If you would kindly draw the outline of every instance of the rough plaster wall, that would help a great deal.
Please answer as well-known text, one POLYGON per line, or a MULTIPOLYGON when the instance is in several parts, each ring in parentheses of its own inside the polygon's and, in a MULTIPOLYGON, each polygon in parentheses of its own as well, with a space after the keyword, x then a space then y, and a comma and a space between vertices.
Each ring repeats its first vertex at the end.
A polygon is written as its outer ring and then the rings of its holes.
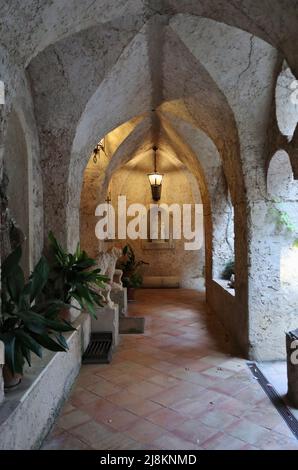
MULTIPOLYGON (((42 182, 40 164, 39 142, 30 87, 26 73, 18 66, 12 62, 7 53, 4 49, 0 48, 1 63, 0 68, 0 78, 5 82, 5 105, 0 107, 2 115, 1 120, 0 147, 4 153, 9 120, 13 109, 17 116, 21 130, 24 136, 23 149, 27 153, 28 167, 28 179, 24 181, 24 185, 28 187, 29 208, 28 211, 30 220, 29 229, 29 266, 30 270, 40 256, 43 246, 43 197, 42 182)), ((13 192, 14 188, 9 188, 13 192)))
POLYGON ((82 248, 92 257, 97 257, 99 246, 98 240, 95 235, 95 227, 98 219, 95 215, 95 211, 98 204, 102 202, 106 199, 107 195, 106 191, 103 190, 103 186, 105 171, 107 164, 106 160, 102 154, 99 161, 96 165, 91 158, 85 171, 81 193, 80 216, 80 243, 82 248))
MULTIPOLYGON (((171 22, 171 26, 187 46, 192 53, 208 71, 211 76, 227 99, 235 117, 240 143, 241 157, 249 200, 254 200, 260 197, 260 189, 257 185, 263 182, 263 189, 265 184, 264 170, 260 162, 265 157, 263 150, 266 140, 266 134, 271 106, 274 87, 275 67, 279 64, 277 51, 264 42, 240 30, 202 18, 189 17, 185 23, 185 17, 177 15, 171 22), (224 36, 225 42, 221 41, 224 36)), ((234 138, 230 134, 230 139, 234 138)))
POLYGON ((42 5, 38 0, 21 1, 15 0, 8 2, 1 0, 1 19, 0 26, 5 45, 14 56, 15 60, 27 65, 34 56, 51 44, 72 34, 93 27, 103 28, 105 24, 112 26, 123 17, 128 23, 132 19, 137 22, 143 19, 143 2, 136 0, 93 1, 69 0, 63 2, 59 0, 44 0, 42 5))
POLYGON ((29 204, 29 254, 30 270, 32 270, 34 265, 37 263, 41 255, 43 248, 44 215, 43 200, 43 182, 42 177, 39 139, 30 86, 27 74, 24 74, 22 84, 14 101, 13 105, 19 118, 24 133, 28 162, 28 182, 29 204))
POLYGON ((286 152, 280 151, 275 154, 270 163, 267 178, 268 199, 266 207, 265 219, 262 215, 257 223, 267 228, 267 235, 263 227, 263 240, 270 240, 270 246, 266 252, 264 248, 264 241, 260 241, 260 250, 264 250, 262 256, 267 256, 266 265, 270 279, 271 298, 274 308, 268 309, 263 297, 265 293, 261 293, 261 301, 264 307, 259 317, 252 320, 251 325, 255 333, 255 346, 256 354, 262 359, 275 356, 283 357, 285 353, 284 346, 284 332, 296 328, 297 322, 298 297, 297 288, 298 281, 297 258, 297 249, 292 245, 298 234, 298 182, 294 180, 289 158, 286 152), (295 226, 293 233, 288 232, 284 226, 279 226, 278 219, 273 210, 280 210, 288 215, 290 222, 295 226), (268 345, 266 355, 259 347, 258 343, 263 341, 260 332, 265 331, 271 341, 268 345))
POLYGON ((69 233, 68 240, 73 247, 78 238, 78 210, 80 198, 77 188, 81 185, 83 172, 92 149, 105 134, 148 107, 150 90, 144 32, 134 37, 136 30, 129 22, 126 27, 96 29, 58 44, 36 58, 30 66, 30 73, 34 89, 36 113, 39 117, 43 171, 48 175, 45 184, 45 220, 46 232, 51 228, 56 231, 58 238, 66 240, 67 234, 61 232, 66 227, 60 222, 67 217, 69 233), (68 165, 72 151, 73 155, 70 171, 68 165), (127 81, 127 75, 133 75, 132 81, 127 81), (49 78, 49 65, 52 72, 49 78), (81 72, 84 68, 83 81, 81 72), (57 187, 60 199, 57 198, 57 187), (91 102, 85 107, 91 97, 91 102), (69 205, 66 209, 66 199, 69 205), (126 104, 127 99, 131 106, 126 104), (75 42, 76 48, 72 49, 75 42))
POLYGON ((26 148, 26 141, 18 118, 14 111, 9 117, 7 134, 6 136, 4 158, 4 171, 7 175, 9 180, 8 189, 8 194, 9 208, 13 217, 25 236, 25 240, 23 246, 22 267, 27 275, 29 274, 29 201, 28 178, 28 158, 26 148))
MULTIPOLYGON (((189 24, 188 18, 181 17, 180 23, 182 31, 179 31, 177 24, 178 19, 172 20, 166 31, 166 39, 164 47, 165 60, 163 70, 164 99, 168 102, 167 107, 172 113, 201 129, 212 139, 222 156, 223 167, 230 187, 233 200, 240 200, 243 193, 243 184, 241 170, 241 163, 239 159, 239 147, 237 129, 232 110, 225 96, 209 71, 209 65, 206 58, 205 64, 201 62, 201 57, 195 55, 192 46, 194 39, 187 31, 189 24), (185 34, 189 42, 188 44, 181 38, 185 34), (171 79, 174 75, 175 80, 171 79)), ((209 43, 207 39, 205 48, 213 48, 216 41, 209 31, 209 43)), ((220 42, 218 41, 216 50, 220 50, 220 42)), ((220 54, 226 54, 224 46, 220 54)), ((208 29, 212 32, 212 23, 208 29)))

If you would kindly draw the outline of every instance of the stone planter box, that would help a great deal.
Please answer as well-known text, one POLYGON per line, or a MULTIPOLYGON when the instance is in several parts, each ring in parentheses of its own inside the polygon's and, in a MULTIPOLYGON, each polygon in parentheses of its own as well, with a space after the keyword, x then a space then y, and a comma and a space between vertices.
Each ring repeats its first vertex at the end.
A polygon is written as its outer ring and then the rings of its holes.
POLYGON ((90 314, 82 313, 73 324, 77 330, 64 334, 69 348, 68 352, 53 352, 44 350, 42 359, 32 357, 32 367, 24 369, 24 377, 20 385, 15 389, 5 392, 4 402, 0 406, 0 450, 23 450, 38 449, 49 432, 62 405, 67 398, 72 385, 80 370, 82 354, 87 347, 90 340, 91 324, 90 314))
POLYGON ((298 329, 286 333, 287 360, 288 387, 288 397, 290 404, 296 408, 298 408, 298 329))
POLYGON ((113 349, 114 351, 119 342, 119 308, 116 304, 112 307, 107 305, 104 307, 96 307, 96 313, 97 319, 92 317, 91 322, 91 328, 92 332, 111 332, 113 340, 113 349))

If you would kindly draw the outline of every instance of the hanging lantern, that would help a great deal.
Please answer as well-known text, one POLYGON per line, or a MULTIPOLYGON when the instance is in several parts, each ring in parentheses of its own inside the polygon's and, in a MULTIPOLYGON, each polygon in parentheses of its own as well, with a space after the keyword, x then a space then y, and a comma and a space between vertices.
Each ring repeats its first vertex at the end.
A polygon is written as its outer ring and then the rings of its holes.
POLYGON ((149 180, 151 188, 152 195, 152 199, 155 201, 159 201, 161 197, 161 190, 162 186, 163 174, 160 174, 157 170, 156 157, 157 147, 153 146, 154 156, 154 172, 149 174, 148 175, 149 180))

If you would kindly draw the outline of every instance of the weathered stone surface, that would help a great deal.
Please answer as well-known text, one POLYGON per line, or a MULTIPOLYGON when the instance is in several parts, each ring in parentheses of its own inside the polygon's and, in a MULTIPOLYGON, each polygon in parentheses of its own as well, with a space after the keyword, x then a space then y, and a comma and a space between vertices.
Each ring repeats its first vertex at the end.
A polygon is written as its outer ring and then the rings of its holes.
POLYGON ((127 288, 125 287, 124 286, 122 290, 113 290, 112 288, 111 294, 111 298, 113 302, 119 306, 119 318, 127 315, 127 288))
MULTIPOLYGON (((297 0, 283 0, 272 2, 206 0, 192 1, 98 1, 82 2, 75 0, 69 2, 26 0, 1 3, 0 78, 6 85, 6 105, 0 107, 0 171, 2 176, 4 159, 13 167, 14 159, 9 156, 16 152, 24 157, 9 190, 14 199, 13 204, 22 208, 20 220, 28 229, 28 267, 32 267, 41 251, 50 228, 72 250, 82 233, 93 233, 95 220, 92 206, 85 200, 84 173, 93 148, 106 134, 113 135, 108 144, 108 158, 100 163, 88 176, 88 186, 94 202, 104 200, 109 182, 121 175, 129 183, 134 170, 148 171, 151 147, 156 142, 170 165, 175 158, 177 182, 188 181, 188 189, 181 183, 180 200, 201 200, 204 206, 205 234, 205 261, 202 250, 192 257, 186 253, 179 264, 171 254, 149 262, 160 274, 167 261, 173 272, 181 268, 184 285, 193 286, 193 279, 201 279, 205 265, 207 300, 234 334, 236 343, 245 354, 260 358, 277 359, 285 356, 282 332, 295 327, 298 303, 295 272, 287 261, 295 255, 286 233, 277 233, 268 215, 276 196, 282 199, 285 209, 294 219, 297 212, 297 188, 292 178, 297 176, 297 105, 287 108, 292 82, 298 71, 298 55, 297 0), (234 299, 212 280, 218 277, 225 264, 235 254, 236 286, 234 299), (29 173, 19 202, 21 168, 29 173), (278 150, 288 151, 290 164, 284 165, 278 150), (287 166, 287 171, 280 174, 283 184, 277 185, 275 176, 287 166), (134 165, 141 156, 147 165, 134 165), (80 206, 88 215, 80 218, 80 206)), ((143 257, 141 246, 135 243, 136 253, 143 257)), ((90 248, 96 241, 90 234, 90 248)))

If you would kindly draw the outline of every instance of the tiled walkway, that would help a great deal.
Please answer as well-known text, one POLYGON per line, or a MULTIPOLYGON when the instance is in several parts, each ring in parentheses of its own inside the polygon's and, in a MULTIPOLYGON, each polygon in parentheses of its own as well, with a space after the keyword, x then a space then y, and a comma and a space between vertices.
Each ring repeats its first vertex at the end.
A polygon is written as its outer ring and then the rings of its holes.
POLYGON ((298 449, 298 444, 257 382, 252 378, 244 360, 230 357, 228 338, 214 317, 206 308, 203 294, 194 291, 182 290, 138 290, 137 302, 129 306, 130 315, 146 316, 146 335, 124 335, 111 365, 93 365, 83 366, 68 402, 64 407, 54 429, 43 445, 43 449, 148 449, 256 449, 298 449))

